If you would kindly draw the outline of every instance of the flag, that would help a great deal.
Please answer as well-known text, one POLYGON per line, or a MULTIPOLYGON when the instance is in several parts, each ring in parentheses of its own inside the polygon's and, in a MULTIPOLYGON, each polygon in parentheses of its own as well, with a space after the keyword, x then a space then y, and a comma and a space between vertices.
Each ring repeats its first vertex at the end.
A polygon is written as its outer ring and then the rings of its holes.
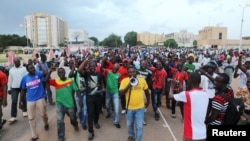
POLYGON ((70 47, 67 47, 66 50, 67 56, 69 56, 71 52, 70 47))
POLYGON ((8 64, 9 66, 14 65, 14 63, 15 53, 13 51, 9 51, 8 54, 8 64))
POLYGON ((52 49, 50 49, 49 54, 48 58, 49 56, 49 60, 52 60, 53 56, 54 58, 54 53, 52 49))

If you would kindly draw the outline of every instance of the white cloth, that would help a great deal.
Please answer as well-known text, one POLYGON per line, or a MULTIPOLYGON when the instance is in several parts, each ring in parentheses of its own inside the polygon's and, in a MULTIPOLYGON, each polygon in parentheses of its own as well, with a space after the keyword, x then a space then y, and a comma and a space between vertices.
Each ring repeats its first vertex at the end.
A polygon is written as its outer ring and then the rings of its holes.
POLYGON ((11 90, 11 88, 20 88, 20 84, 23 76, 28 73, 25 67, 21 66, 17 68, 16 67, 12 67, 9 72, 8 81, 8 90, 11 90))

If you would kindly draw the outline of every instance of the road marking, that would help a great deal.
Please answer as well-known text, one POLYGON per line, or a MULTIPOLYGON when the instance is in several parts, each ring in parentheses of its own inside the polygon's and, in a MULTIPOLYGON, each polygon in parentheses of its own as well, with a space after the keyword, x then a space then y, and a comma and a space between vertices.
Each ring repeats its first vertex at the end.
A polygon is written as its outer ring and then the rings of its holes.
POLYGON ((178 141, 177 140, 172 130, 166 120, 159 108, 158 109, 158 110, 165 124, 163 124, 163 127, 167 127, 168 128, 170 133, 174 140, 174 141, 178 141))

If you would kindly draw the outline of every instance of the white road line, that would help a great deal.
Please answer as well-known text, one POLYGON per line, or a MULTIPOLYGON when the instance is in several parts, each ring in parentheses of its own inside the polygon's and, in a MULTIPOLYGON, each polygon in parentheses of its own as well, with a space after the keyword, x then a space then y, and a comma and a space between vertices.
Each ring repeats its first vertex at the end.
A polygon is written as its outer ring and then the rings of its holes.
POLYGON ((158 109, 158 110, 165 124, 164 126, 163 124, 163 126, 168 128, 170 133, 172 136, 174 140, 174 141, 178 141, 177 140, 172 130, 166 120, 159 108, 158 109))

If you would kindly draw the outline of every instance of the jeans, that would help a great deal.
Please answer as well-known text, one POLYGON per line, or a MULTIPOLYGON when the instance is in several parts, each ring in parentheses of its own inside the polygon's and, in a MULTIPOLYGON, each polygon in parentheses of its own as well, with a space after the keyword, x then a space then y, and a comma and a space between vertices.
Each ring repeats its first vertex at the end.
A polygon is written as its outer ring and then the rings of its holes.
POLYGON ((155 113, 158 113, 157 109, 159 104, 161 103, 161 95, 163 90, 161 89, 153 88, 152 91, 152 96, 151 94, 152 99, 152 103, 153 109, 155 113))
POLYGON ((82 126, 86 125, 87 117, 87 111, 86 96, 86 92, 81 92, 81 98, 83 105, 81 108, 79 102, 80 101, 79 97, 75 92, 75 96, 74 94, 77 109, 78 117, 79 115, 80 122, 82 126))
POLYGON ((28 100, 27 105, 27 110, 29 122, 32 134, 32 138, 34 138, 38 137, 36 130, 36 112, 38 112, 38 113, 42 118, 45 125, 48 125, 48 117, 46 111, 46 105, 45 100, 46 99, 42 98, 36 101, 29 102, 28 100))
POLYGON ((142 109, 133 110, 129 110, 128 108, 126 115, 126 123, 128 130, 128 134, 130 137, 134 137, 137 139, 134 141, 141 141, 142 139, 143 132, 144 112, 144 108, 140 108, 142 109), (136 128, 136 134, 134 131, 136 128))
POLYGON ((77 127, 78 126, 78 122, 77 121, 74 107, 70 108, 68 108, 64 106, 61 104, 57 104, 56 107, 57 107, 56 112, 57 110, 57 128, 58 138, 60 139, 64 139, 65 135, 65 126, 64 119, 66 113, 69 117, 71 122, 71 124, 73 127, 77 127))
POLYGON ((86 99, 87 107, 88 123, 88 129, 89 133, 94 133, 93 127, 93 123, 98 123, 100 110, 100 106, 102 105, 101 100, 101 96, 97 94, 95 95, 87 95, 86 99))
MULTIPOLYGON (((12 101, 11 106, 11 117, 17 117, 17 111, 18 97, 21 90, 20 88, 11 88, 11 97, 12 101)), ((27 110, 27 105, 26 98, 24 98, 22 102, 24 106, 23 107, 23 112, 26 112, 27 110)))
POLYGON ((108 114, 112 114, 112 109, 111 105, 110 100, 112 100, 114 109, 114 122, 112 123, 117 124, 119 124, 119 97, 118 92, 116 93, 106 92, 106 106, 108 114))

